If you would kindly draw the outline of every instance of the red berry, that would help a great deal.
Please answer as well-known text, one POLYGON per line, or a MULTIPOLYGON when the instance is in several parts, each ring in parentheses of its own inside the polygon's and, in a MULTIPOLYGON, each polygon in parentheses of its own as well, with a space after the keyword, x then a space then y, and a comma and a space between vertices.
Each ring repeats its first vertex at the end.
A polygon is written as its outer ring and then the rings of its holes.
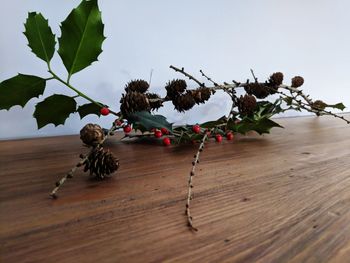
POLYGON ((192 131, 195 133, 199 134, 201 130, 201 129, 199 125, 195 125, 192 127, 192 131))
POLYGON ((100 109, 100 113, 104 116, 108 115, 110 112, 110 110, 106 107, 104 107, 100 109))
POLYGON ((132 129, 130 125, 128 125, 123 128, 123 129, 125 133, 130 133, 132 129))
POLYGON ((158 138, 162 137, 163 134, 162 133, 160 130, 156 130, 154 133, 155 137, 158 138))
POLYGON ((161 131, 163 135, 169 134, 168 130, 165 128, 161 128, 161 131))
POLYGON ((115 123, 116 126, 121 126, 122 124, 123 123, 119 120, 116 120, 115 123))
POLYGON ((165 146, 169 146, 171 143, 171 142, 170 138, 166 137, 163 139, 163 143, 165 146))
POLYGON ((222 140, 222 136, 219 134, 218 133, 215 137, 215 138, 217 142, 221 142, 222 140))
POLYGON ((232 132, 228 132, 226 135, 227 140, 231 140, 235 137, 234 136, 232 132))

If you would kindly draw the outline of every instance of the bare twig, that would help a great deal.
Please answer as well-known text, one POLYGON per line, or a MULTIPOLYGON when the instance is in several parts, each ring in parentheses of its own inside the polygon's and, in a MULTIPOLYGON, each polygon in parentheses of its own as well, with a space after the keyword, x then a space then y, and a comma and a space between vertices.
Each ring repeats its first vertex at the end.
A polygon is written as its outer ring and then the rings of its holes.
POLYGON ((191 80, 195 81, 199 86, 204 87, 205 87, 204 83, 202 83, 197 79, 188 73, 184 71, 184 68, 182 68, 180 69, 172 65, 170 65, 170 68, 176 71, 177 72, 179 72, 187 77, 191 80))
POLYGON ((57 192, 67 179, 73 178, 74 173, 77 169, 78 167, 82 166, 92 153, 96 147, 100 147, 104 142, 107 138, 108 136, 112 135, 114 131, 116 128, 115 124, 113 123, 112 127, 108 130, 107 134, 105 135, 103 139, 97 146, 92 148, 86 156, 81 160, 64 176, 58 181, 56 182, 56 186, 49 195, 53 198, 57 198, 57 192))
POLYGON ((202 75, 204 77, 209 81, 212 83, 213 83, 214 87, 219 86, 219 84, 214 81, 201 70, 200 71, 200 72, 202 75))
MULTIPOLYGON (((202 139, 197 152, 194 156, 194 159, 192 163, 192 169, 191 169, 189 178, 188 183, 188 192, 186 204, 186 208, 185 213, 187 217, 187 223, 189 228, 194 231, 198 231, 198 230, 193 224, 193 219, 191 215, 190 206, 191 200, 193 199, 193 195, 192 190, 194 186, 193 185, 193 179, 195 174, 196 164, 199 163, 199 158, 200 154, 203 150, 204 146, 204 144, 208 136, 208 132, 205 132, 205 133, 202 139)), ((209 131, 212 132, 213 129, 209 131)))

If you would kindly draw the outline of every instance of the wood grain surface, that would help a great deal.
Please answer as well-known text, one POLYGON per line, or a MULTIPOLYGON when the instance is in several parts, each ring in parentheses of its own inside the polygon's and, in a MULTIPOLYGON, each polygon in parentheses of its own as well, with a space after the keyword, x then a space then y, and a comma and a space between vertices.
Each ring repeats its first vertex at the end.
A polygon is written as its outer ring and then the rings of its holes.
POLYGON ((196 234, 186 228, 186 219, 184 215, 188 176, 193 155, 199 145, 188 145, 180 147, 165 147, 148 143, 122 143, 113 138, 109 139, 106 144, 120 159, 121 166, 115 177, 102 181, 92 180, 80 170, 59 191, 57 200, 49 199, 49 193, 57 180, 77 162, 79 154, 88 151, 81 144, 78 136, 71 136, 5 141, 0 141, 0 222, 1 262, 193 262, 350 262, 350 125, 330 116, 277 119, 286 129, 273 129, 272 134, 263 136, 249 135, 236 137, 233 142, 224 141, 220 144, 213 141, 208 144, 204 151, 196 174, 192 210, 195 225, 200 229, 196 234))

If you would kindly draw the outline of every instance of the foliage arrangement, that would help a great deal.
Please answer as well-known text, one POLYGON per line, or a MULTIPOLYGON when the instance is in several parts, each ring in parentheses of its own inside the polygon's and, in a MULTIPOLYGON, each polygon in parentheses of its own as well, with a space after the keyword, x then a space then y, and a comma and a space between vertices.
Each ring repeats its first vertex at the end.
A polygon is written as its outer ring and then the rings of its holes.
POLYGON ((67 71, 67 76, 64 78, 57 75, 52 68, 50 62, 56 51, 56 38, 43 14, 30 12, 26 21, 24 34, 33 53, 47 64, 48 77, 19 74, 0 83, 0 109, 8 110, 15 105, 25 106, 30 99, 43 95, 47 81, 57 81, 75 93, 74 97, 56 93, 37 103, 33 114, 39 129, 49 124, 59 125, 64 123, 71 114, 78 113, 82 119, 91 113, 99 116, 114 115, 115 119, 110 129, 103 129, 97 124, 88 124, 81 129, 80 136, 82 142, 91 149, 88 153, 80 155, 81 159, 57 184, 50 196, 57 197, 57 191, 68 178, 72 178, 77 168, 81 166, 93 176, 100 179, 110 176, 119 168, 119 160, 109 151, 103 148, 104 141, 118 130, 123 130, 125 136, 121 139, 151 136, 161 139, 165 146, 198 141, 199 146, 192 162, 188 183, 188 192, 186 202, 186 215, 188 226, 193 230, 197 230, 193 225, 190 207, 193 196, 193 180, 197 163, 207 141, 212 139, 219 143, 225 138, 232 141, 235 133, 244 134, 252 130, 260 134, 269 133, 272 127, 282 127, 271 118, 275 115, 290 110, 300 111, 304 110, 319 115, 331 115, 349 123, 343 116, 332 113, 329 108, 344 110, 345 106, 341 103, 331 105, 319 100, 314 100, 300 89, 305 80, 300 76, 293 77, 290 85, 283 84, 283 74, 279 72, 274 73, 265 81, 260 82, 251 70, 253 79, 242 82, 234 81, 219 83, 215 82, 200 69, 200 75, 206 79, 206 83, 201 82, 182 68, 170 66, 170 68, 198 86, 196 89, 188 89, 186 79, 173 79, 165 84, 166 94, 165 98, 149 91, 149 83, 143 80, 132 80, 126 85, 120 101, 120 111, 116 112, 106 105, 91 98, 70 83, 72 76, 95 62, 102 51, 102 44, 105 39, 104 28, 97 0, 83 0, 68 16, 61 24, 61 34, 58 40, 58 53, 67 71), (189 125, 174 125, 168 122, 164 116, 153 113, 165 103, 171 102, 177 111, 184 112, 209 100, 218 91, 224 91, 231 99, 232 105, 230 111, 219 119, 199 124, 189 125), (88 103, 77 106, 76 97, 83 97, 88 103), (277 98, 273 103, 265 99, 272 95, 277 98), (236 95, 240 88, 245 95, 236 95))

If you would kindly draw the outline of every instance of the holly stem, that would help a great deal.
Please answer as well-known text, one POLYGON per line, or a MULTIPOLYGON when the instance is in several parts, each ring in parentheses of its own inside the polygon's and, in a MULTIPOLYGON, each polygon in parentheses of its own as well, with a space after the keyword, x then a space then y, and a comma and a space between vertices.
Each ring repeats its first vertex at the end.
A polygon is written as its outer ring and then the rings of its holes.
MULTIPOLYGON (((52 76, 53 77, 48 79, 55 79, 63 84, 78 94, 79 96, 84 98, 92 103, 93 103, 101 108, 105 107, 106 106, 94 100, 85 94, 81 92, 70 84, 62 79, 52 71, 50 67, 48 71, 52 76)), ((108 111, 116 116, 119 116, 120 114, 121 113, 117 113, 111 110, 108 111)))

